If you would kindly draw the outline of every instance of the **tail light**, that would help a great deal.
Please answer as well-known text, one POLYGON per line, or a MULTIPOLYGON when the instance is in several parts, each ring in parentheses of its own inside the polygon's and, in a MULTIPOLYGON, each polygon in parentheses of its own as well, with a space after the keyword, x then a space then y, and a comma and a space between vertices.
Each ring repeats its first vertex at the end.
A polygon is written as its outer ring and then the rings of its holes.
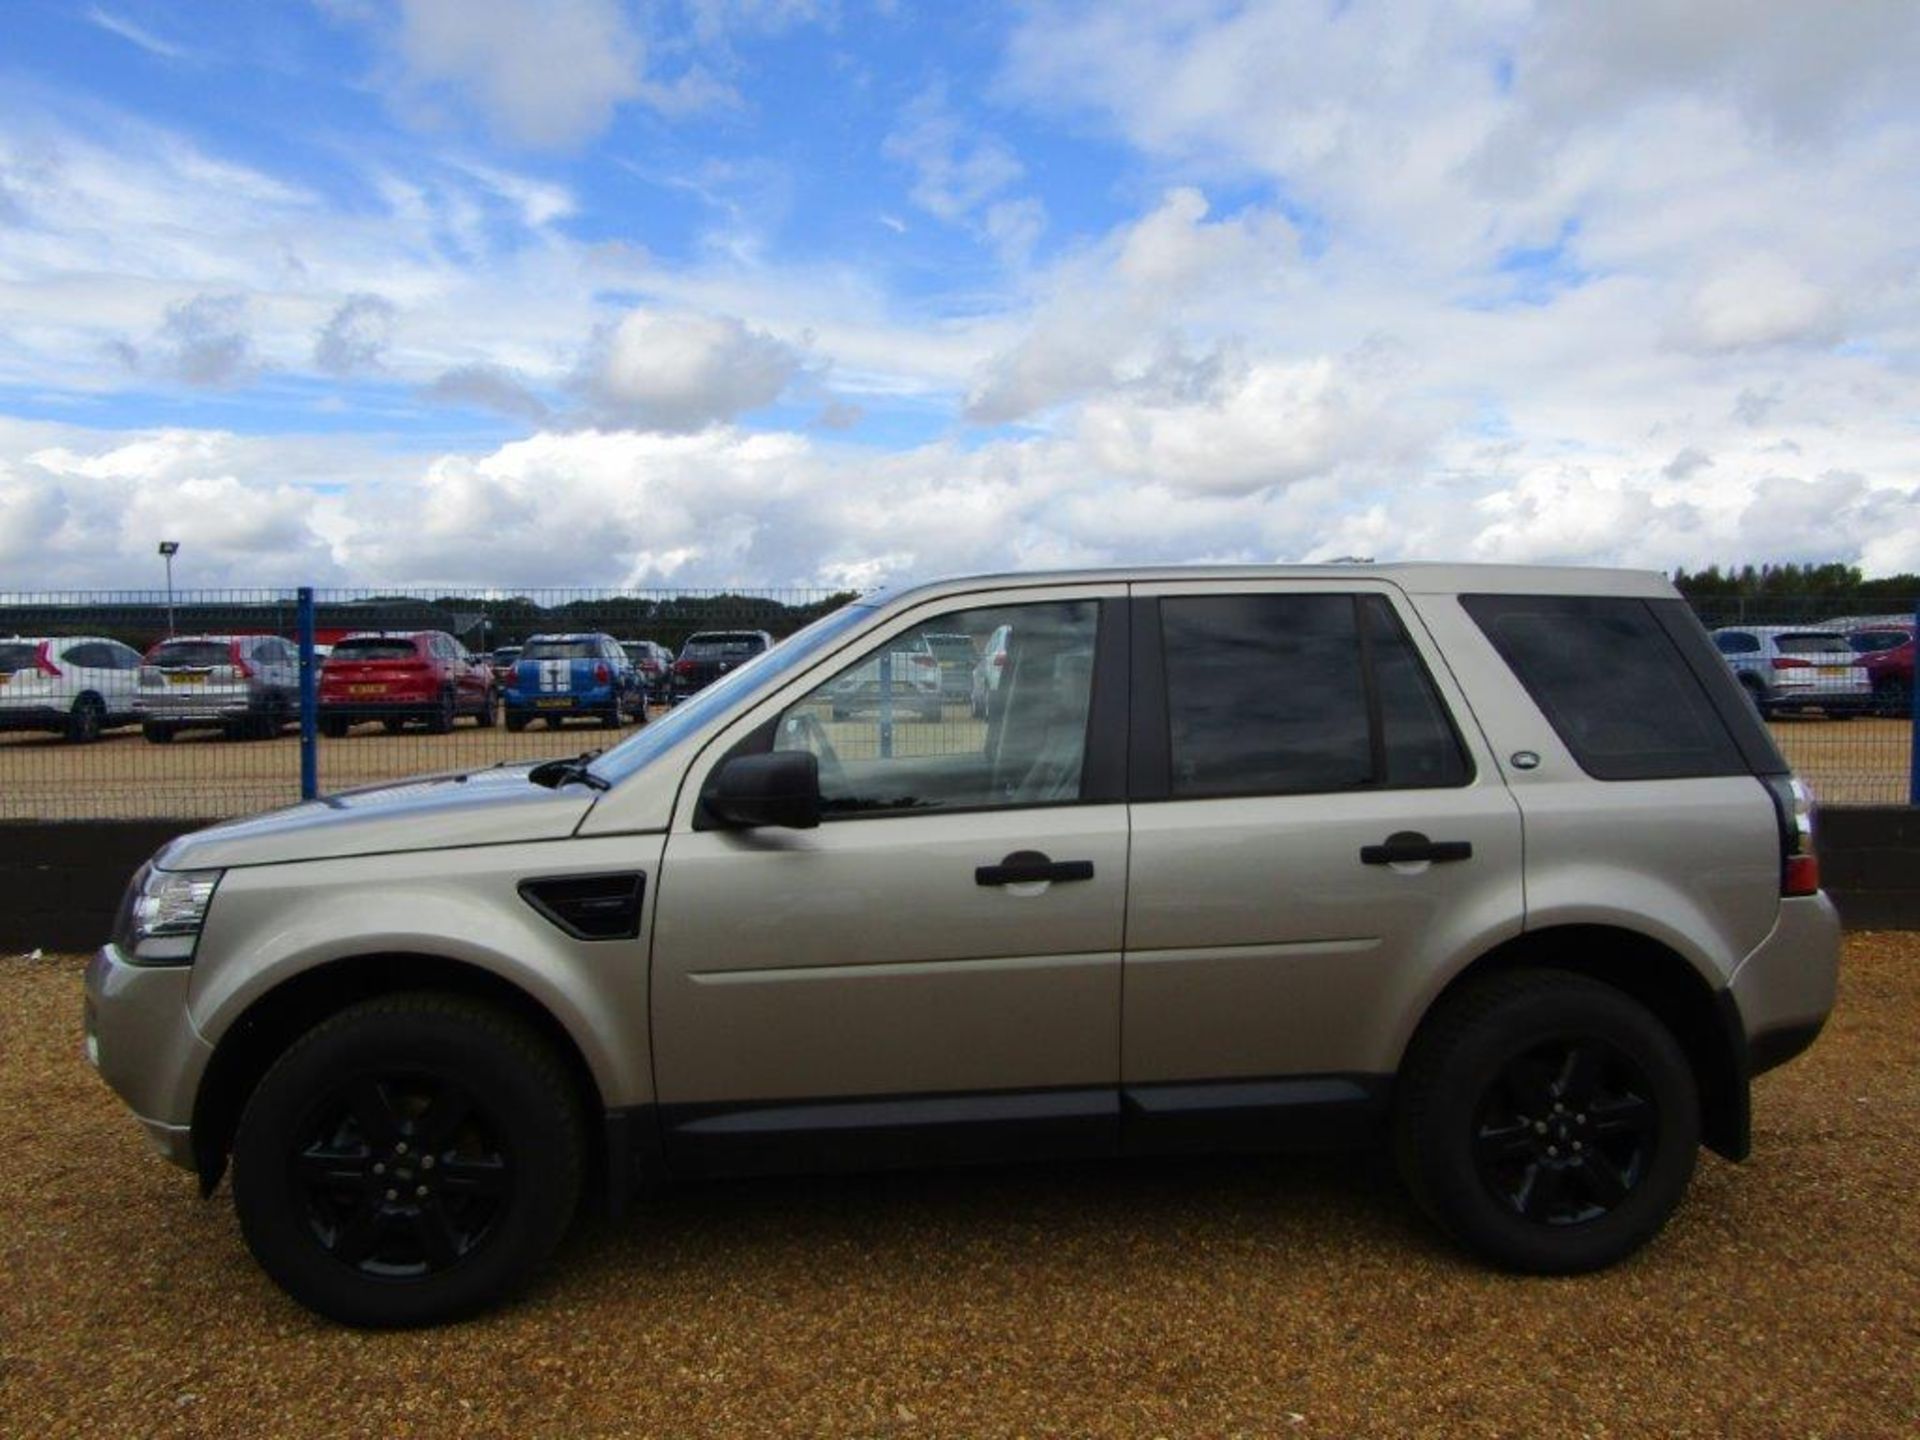
POLYGON ((596 684, 603 685, 609 683, 611 676, 610 668, 606 663, 602 662, 595 665, 594 676, 596 684))
POLYGON ((1805 659, 1792 657, 1776 657, 1771 660, 1771 668, 1777 671, 1813 667, 1813 662, 1805 659))
POLYGON ((241 679, 252 679, 253 671, 244 659, 238 642, 229 642, 229 664, 241 679))
POLYGON ((1811 791, 1803 781, 1791 775, 1768 777, 1765 782, 1774 802, 1780 832, 1782 863, 1780 892, 1783 897, 1808 896, 1817 893, 1820 887, 1820 875, 1815 843, 1815 802, 1811 791))
POLYGON ((62 673, 51 658, 51 642, 42 642, 37 646, 35 661, 37 670, 43 675, 57 679, 62 673))
POLYGON ((996 670, 1003 669, 1007 660, 1007 654, 1004 650, 995 654, 992 658, 992 665, 996 670))
POLYGON ((695 666, 693 661, 688 659, 681 659, 676 661, 673 668, 676 674, 687 675, 693 673, 695 666))

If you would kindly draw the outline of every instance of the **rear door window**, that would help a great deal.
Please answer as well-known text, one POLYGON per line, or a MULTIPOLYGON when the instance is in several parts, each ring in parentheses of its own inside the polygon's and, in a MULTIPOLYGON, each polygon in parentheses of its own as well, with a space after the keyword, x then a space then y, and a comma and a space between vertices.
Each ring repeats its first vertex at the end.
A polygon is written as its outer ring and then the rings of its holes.
POLYGON ((1621 781, 1749 773, 1747 765, 1703 687, 1645 600, 1630 598, 1509 595, 1463 595, 1460 602, 1504 659, 1583 770, 1596 779, 1621 781))
POLYGON ((1837 655, 1851 657, 1854 649, 1844 636, 1836 632, 1791 632, 1778 635, 1774 643, 1782 654, 1797 655, 1837 655))

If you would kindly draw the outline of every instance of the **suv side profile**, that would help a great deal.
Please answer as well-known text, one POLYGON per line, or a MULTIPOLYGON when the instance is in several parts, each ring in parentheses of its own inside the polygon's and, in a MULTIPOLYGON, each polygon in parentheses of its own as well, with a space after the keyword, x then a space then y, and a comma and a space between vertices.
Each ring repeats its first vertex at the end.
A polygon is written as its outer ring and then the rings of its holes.
POLYGON ((141 653, 118 641, 98 636, 57 637, 15 636, 0 638, 0 730, 47 730, 79 744, 96 741, 104 730, 138 722, 134 698, 141 653))
POLYGON ((1614 1263, 1649 1241, 1683 1198, 1701 1143, 1736 1161, 1751 1148, 1749 1081, 1812 1044, 1833 1003, 1840 932, 1819 882, 1811 802, 1685 603, 1659 574, 1518 567, 1329 567, 1094 571, 954 580, 865 599, 823 618, 605 753, 363 789, 176 839, 135 876, 114 934, 87 972, 87 1051, 161 1152, 213 1189, 229 1169, 242 1235, 265 1270, 304 1305, 349 1324, 422 1325, 473 1312, 512 1290, 553 1251, 590 1182, 616 1212, 640 1182, 788 1170, 1336 1145, 1386 1145, 1414 1196, 1443 1231, 1492 1264, 1527 1272, 1575 1273, 1614 1263), (998 636, 999 675, 985 719, 895 727, 885 715, 833 720, 838 682, 934 633, 998 636))

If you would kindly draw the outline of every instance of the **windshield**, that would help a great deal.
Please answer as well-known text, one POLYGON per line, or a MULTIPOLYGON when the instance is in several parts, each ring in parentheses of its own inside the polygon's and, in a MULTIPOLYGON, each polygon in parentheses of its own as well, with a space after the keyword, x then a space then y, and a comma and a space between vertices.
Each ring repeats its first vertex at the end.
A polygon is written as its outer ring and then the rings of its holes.
POLYGON ((417 657, 414 642, 409 638, 367 638, 343 640, 334 646, 330 658, 345 661, 410 660, 417 657))
POLYGON ((616 784, 702 728, 750 694, 770 686, 868 618, 874 607, 856 601, 823 617, 702 690, 597 759, 590 766, 594 774, 616 784))
POLYGON ((522 660, 593 659, 602 658, 597 640, 589 639, 530 640, 518 657, 522 660))
POLYGON ((232 664, 232 654, 228 643, 209 641, 171 641, 161 645, 152 652, 146 663, 161 668, 206 668, 232 664))
POLYGON ((1852 655, 1852 648, 1841 634, 1830 632, 1797 632, 1777 635, 1775 644, 1780 652, 1788 654, 1831 654, 1852 655))

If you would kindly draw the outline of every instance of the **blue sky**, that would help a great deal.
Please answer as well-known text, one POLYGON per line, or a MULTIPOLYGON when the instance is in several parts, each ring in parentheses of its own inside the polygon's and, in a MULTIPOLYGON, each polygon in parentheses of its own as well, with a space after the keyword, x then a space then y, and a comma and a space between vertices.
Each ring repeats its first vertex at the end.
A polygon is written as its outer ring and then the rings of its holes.
POLYGON ((1920 10, 1868 0, 1819 22, 1791 0, 1578 6, 1550 0, 1357 0, 1338 6, 1198 0, 1054 0, 956 5, 920 0, 12 0, 0 70, 0 589, 117 583, 164 525, 205 583, 859 584, 957 569, 1141 560, 1309 560, 1338 554, 1652 565, 1842 557, 1876 571, 1920 567, 1913 424, 1920 411, 1920 108, 1907 81, 1920 59, 1920 10))

